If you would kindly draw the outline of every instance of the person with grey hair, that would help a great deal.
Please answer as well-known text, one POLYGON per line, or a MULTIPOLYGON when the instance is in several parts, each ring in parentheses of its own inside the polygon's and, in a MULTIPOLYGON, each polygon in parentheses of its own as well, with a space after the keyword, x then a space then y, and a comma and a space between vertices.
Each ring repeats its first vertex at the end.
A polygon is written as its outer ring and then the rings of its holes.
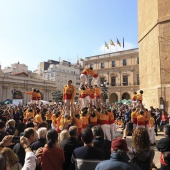
POLYGON ((60 143, 64 140, 69 138, 69 133, 67 129, 64 129, 64 131, 63 129, 59 135, 59 143, 60 143))
POLYGON ((32 144, 31 143, 31 148, 32 150, 36 150, 41 147, 45 147, 43 146, 47 143, 46 142, 47 128, 43 127, 39 128, 37 132, 38 136, 38 140, 36 141, 32 144))
POLYGON ((74 164, 71 163, 71 157, 73 152, 75 148, 83 146, 83 143, 79 141, 78 140, 78 128, 75 126, 71 126, 69 129, 69 133, 70 137, 69 138, 64 140, 60 143, 60 147, 63 148, 65 157, 65 161, 63 165, 63 170, 68 170, 73 168, 74 170, 73 166, 74 168, 74 164))

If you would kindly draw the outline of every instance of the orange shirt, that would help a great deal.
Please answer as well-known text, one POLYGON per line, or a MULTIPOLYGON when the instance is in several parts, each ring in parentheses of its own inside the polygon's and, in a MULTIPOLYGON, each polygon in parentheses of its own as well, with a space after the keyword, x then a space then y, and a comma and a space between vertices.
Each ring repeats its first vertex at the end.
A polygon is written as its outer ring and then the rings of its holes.
POLYGON ((101 95, 101 89, 99 87, 95 87, 95 95, 98 99, 101 95))
POLYGON ((48 111, 47 111, 45 115, 46 120, 53 120, 51 119, 52 115, 52 112, 48 111))
POLYGON ((89 91, 89 95, 91 99, 94 99, 95 97, 95 89, 94 88, 90 88, 89 91))
POLYGON ((56 128, 58 132, 60 131, 58 131, 60 124, 60 120, 62 116, 61 114, 60 116, 56 118, 56 115, 54 120, 54 115, 53 117, 54 121, 52 122, 53 124, 56 128))
POLYGON ((137 94, 134 94, 132 97, 132 101, 136 101, 137 99, 137 94))
POLYGON ((39 123, 43 122, 41 114, 36 114, 36 116, 34 118, 34 122, 39 123))
POLYGON ((110 125, 111 124, 115 122, 114 118, 114 114, 112 112, 108 112, 109 120, 110 125))
POLYGON ((82 119, 83 125, 87 125, 89 123, 88 118, 89 120, 89 115, 87 113, 86 116, 81 116, 80 119, 82 119))
POLYGON ((137 96, 137 100, 142 101, 143 99, 143 98, 142 94, 138 94, 137 96))
POLYGON ((137 124, 137 116, 139 115, 137 111, 133 111, 131 114, 131 121, 135 124, 137 124))
POLYGON ((76 94, 76 90, 74 86, 72 85, 65 85, 63 89, 63 100, 67 99, 71 99, 69 100, 74 101, 74 99, 76 94))
POLYGON ((94 117, 93 118, 90 114, 89 118, 89 122, 95 125, 97 125, 97 115, 94 117))
POLYGON ((27 110, 25 117, 28 121, 29 118, 34 118, 34 114, 35 116, 34 112, 28 112, 27 110))
POLYGON ((83 74, 87 75, 92 76, 92 77, 97 76, 96 72, 92 70, 89 68, 85 69, 84 69, 81 74, 83 74))
POLYGON ((77 126, 77 128, 82 128, 83 121, 81 120, 83 119, 79 119, 75 117, 74 116, 73 120, 74 118, 75 126, 77 126))
POLYGON ((37 92, 37 100, 41 100, 41 93, 37 92))
POLYGON ((144 114, 146 121, 145 119, 146 124, 148 124, 150 116, 150 113, 147 111, 146 110, 144 114))
POLYGON ((36 100, 37 98, 37 92, 26 92, 27 95, 28 93, 31 97, 31 100, 36 100))
POLYGON ((99 117, 100 122, 101 126, 103 124, 109 124, 109 115, 103 114, 99 112, 97 112, 97 114, 99 117))
POLYGON ((72 123, 72 117, 69 119, 67 119, 62 115, 60 119, 60 122, 59 129, 62 130, 70 124, 72 123))
POLYGON ((150 117, 149 120, 149 127, 153 127, 155 122, 155 119, 152 117, 150 117))
POLYGON ((88 96, 89 96, 89 89, 84 89, 86 90, 80 90, 79 93, 79 98, 84 98, 88 96))
POLYGON ((145 123, 146 119, 144 115, 138 115, 137 118, 137 125, 145 125, 145 123))

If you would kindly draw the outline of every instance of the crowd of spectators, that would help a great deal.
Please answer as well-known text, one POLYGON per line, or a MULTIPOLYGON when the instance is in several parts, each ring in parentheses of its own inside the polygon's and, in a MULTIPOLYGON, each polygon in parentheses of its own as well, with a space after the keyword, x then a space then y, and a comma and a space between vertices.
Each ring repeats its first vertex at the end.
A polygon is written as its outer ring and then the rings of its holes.
POLYGON ((94 106, 90 105, 86 108, 81 109, 78 105, 71 105, 70 111, 70 115, 64 115, 64 108, 62 104, 58 103, 51 105, 41 105, 40 109, 36 105, 20 106, 14 106, 6 105, 0 106, 0 170, 10 169, 15 170, 23 169, 34 170, 34 169, 41 170, 52 169, 61 170, 88 170, 104 170, 108 169, 117 170, 131 170, 135 169, 150 170, 155 167, 153 161, 155 152, 152 148, 155 144, 160 153, 160 160, 161 170, 170 169, 170 127, 168 114, 163 110, 156 109, 151 106, 148 110, 140 105, 135 107, 131 105, 118 104, 106 105, 99 104, 98 109, 94 106), (126 138, 130 131, 130 124, 132 124, 132 146, 127 147, 126 138), (158 131, 164 131, 166 137, 157 142, 157 146, 154 136, 159 135, 158 131), (122 129, 123 136, 117 132, 117 128, 122 129))

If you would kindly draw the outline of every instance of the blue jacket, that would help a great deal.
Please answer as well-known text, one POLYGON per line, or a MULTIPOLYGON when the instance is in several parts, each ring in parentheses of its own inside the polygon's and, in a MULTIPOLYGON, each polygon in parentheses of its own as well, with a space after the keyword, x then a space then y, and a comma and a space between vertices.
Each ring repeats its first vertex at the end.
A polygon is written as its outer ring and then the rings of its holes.
POLYGON ((119 152, 113 152, 111 155, 111 156, 110 160, 101 161, 96 167, 95 170, 141 170, 138 166, 132 163, 128 162, 128 157, 126 153, 125 152, 121 152, 117 151, 119 152))

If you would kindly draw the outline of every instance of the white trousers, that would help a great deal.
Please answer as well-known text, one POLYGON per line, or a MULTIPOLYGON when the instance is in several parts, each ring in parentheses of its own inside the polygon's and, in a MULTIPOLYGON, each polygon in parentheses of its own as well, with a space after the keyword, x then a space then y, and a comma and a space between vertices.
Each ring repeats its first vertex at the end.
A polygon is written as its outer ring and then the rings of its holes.
POLYGON ((104 133, 104 138, 110 141, 111 141, 111 136, 110 129, 110 125, 106 124, 102 124, 104 125, 101 125, 101 127, 104 133))
POLYGON ((145 128, 145 125, 137 125, 136 129, 137 128, 145 128))
POLYGON ((81 74, 80 77, 80 87, 83 85, 88 84, 87 77, 85 74, 81 74))
POLYGON ((112 140, 116 138, 117 136, 117 131, 115 123, 114 123, 110 124, 110 126, 111 138, 112 140))
POLYGON ((95 100, 95 104, 96 108, 98 107, 98 103, 102 100, 100 98, 96 98, 95 100))
POLYGON ((157 143, 156 142, 154 132, 154 127, 149 127, 148 130, 149 137, 151 144, 157 143))
POLYGON ((65 115, 70 115, 70 99, 66 99, 64 100, 65 106, 65 115))
POLYGON ((88 107, 88 105, 90 102, 90 97, 88 96, 84 98, 81 98, 81 105, 82 107, 80 108, 88 107))
POLYGON ((95 105, 95 99, 91 99, 90 97, 91 104, 94 105, 95 105))
POLYGON ((41 100, 38 100, 38 107, 40 110, 41 106, 40 108, 41 104, 41 100))
POLYGON ((94 76, 91 82, 91 85, 94 86, 95 85, 99 86, 98 83, 98 81, 99 77, 94 78, 94 76))
POLYGON ((137 126, 137 124, 133 123, 133 130, 135 130, 137 126))

